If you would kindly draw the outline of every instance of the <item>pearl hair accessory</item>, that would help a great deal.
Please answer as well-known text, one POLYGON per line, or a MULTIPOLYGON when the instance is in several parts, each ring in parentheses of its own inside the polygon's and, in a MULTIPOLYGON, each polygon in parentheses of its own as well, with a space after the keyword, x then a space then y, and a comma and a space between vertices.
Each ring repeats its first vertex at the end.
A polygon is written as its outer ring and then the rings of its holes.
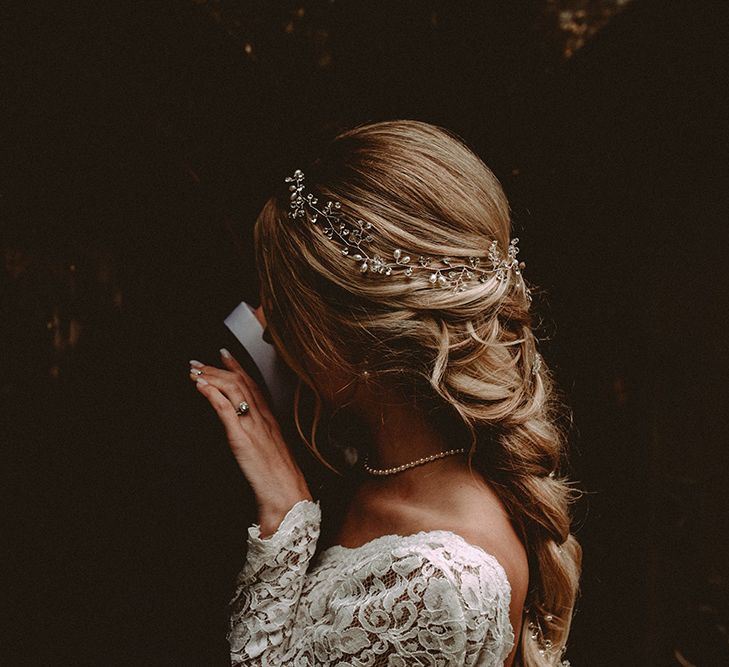
POLYGON ((473 257, 442 257, 438 260, 420 255, 416 263, 411 264, 411 255, 399 248, 392 250, 393 263, 376 254, 370 255, 362 246, 366 243, 370 243, 376 230, 372 223, 359 220, 353 222, 347 219, 339 212, 341 205, 338 201, 329 201, 321 208, 317 207, 318 199, 311 193, 305 193, 304 173, 298 168, 292 176, 286 177, 285 182, 290 183, 290 210, 288 215, 290 219, 305 218, 308 208, 310 221, 315 225, 321 217, 325 222, 321 229, 329 239, 343 245, 341 253, 354 259, 358 264, 361 273, 374 273, 389 276, 396 272, 402 273, 409 278, 416 272, 429 272, 428 281, 436 287, 452 287, 454 292, 464 291, 475 280, 480 283, 486 282, 493 273, 501 283, 508 280, 509 272, 513 271, 521 288, 530 303, 532 299, 530 291, 526 286, 521 273, 526 264, 516 260, 518 238, 514 238, 509 244, 506 258, 501 257, 496 239, 490 243, 487 258, 473 257), (490 263, 490 267, 482 267, 482 259, 490 263))
MULTIPOLYGON (((550 654, 558 651, 560 660, 566 651, 566 646, 559 647, 555 647, 550 639, 544 639, 541 625, 537 619, 536 625, 533 621, 529 621, 528 626, 531 639, 538 643, 538 652, 542 655, 550 654)), ((551 623, 554 619, 552 614, 545 614, 542 619, 547 623, 551 623)), ((570 661, 566 659, 562 659, 559 663, 560 667, 570 667, 570 661)))
POLYGON ((533 375, 537 375, 541 368, 542 362, 542 358, 539 352, 535 353, 534 361, 532 365, 532 371, 531 371, 533 375))

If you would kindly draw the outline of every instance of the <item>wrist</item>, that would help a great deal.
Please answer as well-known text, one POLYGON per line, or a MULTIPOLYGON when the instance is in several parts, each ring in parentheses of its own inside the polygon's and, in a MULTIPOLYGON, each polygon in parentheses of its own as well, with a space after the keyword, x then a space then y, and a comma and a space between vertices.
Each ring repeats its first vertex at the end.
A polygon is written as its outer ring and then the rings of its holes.
POLYGON ((291 509, 299 502, 305 500, 314 501, 307 488, 306 489, 289 497, 285 500, 259 508, 259 515, 260 537, 264 539, 274 534, 280 526, 283 520, 291 509))

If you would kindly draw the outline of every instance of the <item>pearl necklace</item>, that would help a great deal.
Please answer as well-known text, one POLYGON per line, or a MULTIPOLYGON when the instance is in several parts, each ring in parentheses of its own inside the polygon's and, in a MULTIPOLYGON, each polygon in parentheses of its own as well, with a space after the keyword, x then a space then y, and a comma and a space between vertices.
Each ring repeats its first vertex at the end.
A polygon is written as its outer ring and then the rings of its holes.
POLYGON ((374 469, 368 466, 368 459, 366 456, 363 465, 364 469, 369 473, 373 475, 385 475, 394 474, 416 466, 418 466, 447 456, 466 452, 465 448, 460 448, 441 452, 430 456, 421 458, 415 461, 392 468, 382 469, 374 469))

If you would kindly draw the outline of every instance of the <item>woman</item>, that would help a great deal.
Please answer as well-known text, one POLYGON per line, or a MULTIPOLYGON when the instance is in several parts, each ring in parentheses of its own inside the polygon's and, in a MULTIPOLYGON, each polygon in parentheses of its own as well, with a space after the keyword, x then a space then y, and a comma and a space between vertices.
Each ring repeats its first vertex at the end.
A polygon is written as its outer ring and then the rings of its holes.
POLYGON ((581 548, 570 532, 569 504, 576 494, 558 470, 566 440, 558 425, 562 405, 538 353, 531 325, 531 293, 524 283, 504 192, 495 176, 472 151, 448 131, 426 123, 406 120, 366 124, 339 134, 310 168, 285 179, 286 192, 268 199, 255 224, 255 240, 263 313, 274 347, 318 401, 309 443, 295 413, 299 435, 324 465, 334 469, 316 446, 315 433, 323 409, 347 414, 361 426, 360 463, 343 476, 352 493, 340 499, 341 513, 321 511, 259 388, 230 355, 223 352, 223 369, 194 362, 191 377, 222 419, 233 454, 256 495, 259 521, 249 528, 247 558, 237 580, 228 636, 234 665, 524 665, 529 667, 561 665, 579 583, 581 548))

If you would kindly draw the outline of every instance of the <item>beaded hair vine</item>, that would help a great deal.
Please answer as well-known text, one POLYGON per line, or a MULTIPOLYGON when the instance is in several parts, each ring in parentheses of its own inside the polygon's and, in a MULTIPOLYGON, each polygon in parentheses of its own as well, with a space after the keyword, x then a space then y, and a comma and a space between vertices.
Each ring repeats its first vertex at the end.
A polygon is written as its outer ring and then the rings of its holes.
POLYGON ((512 239, 507 249, 506 257, 502 256, 496 239, 490 243, 487 257, 442 257, 438 259, 420 255, 416 263, 412 263, 410 254, 397 247, 392 253, 393 261, 388 261, 376 254, 370 255, 363 246, 373 240, 376 230, 373 223, 347 219, 340 211, 342 205, 337 201, 329 201, 321 208, 317 207, 318 199, 311 193, 305 192, 304 173, 298 168, 292 176, 285 177, 291 191, 289 218, 293 220, 306 217, 306 209, 309 209, 309 218, 313 225, 323 218, 322 231, 331 240, 342 245, 341 254, 356 260, 361 273, 381 274, 388 276, 402 272, 408 279, 416 272, 427 272, 429 282, 436 287, 452 288, 454 292, 465 291, 473 282, 485 283, 493 273, 502 282, 508 280, 510 270, 514 272, 519 286, 531 303, 531 294, 524 282, 521 272, 526 264, 516 259, 518 238, 512 239))

